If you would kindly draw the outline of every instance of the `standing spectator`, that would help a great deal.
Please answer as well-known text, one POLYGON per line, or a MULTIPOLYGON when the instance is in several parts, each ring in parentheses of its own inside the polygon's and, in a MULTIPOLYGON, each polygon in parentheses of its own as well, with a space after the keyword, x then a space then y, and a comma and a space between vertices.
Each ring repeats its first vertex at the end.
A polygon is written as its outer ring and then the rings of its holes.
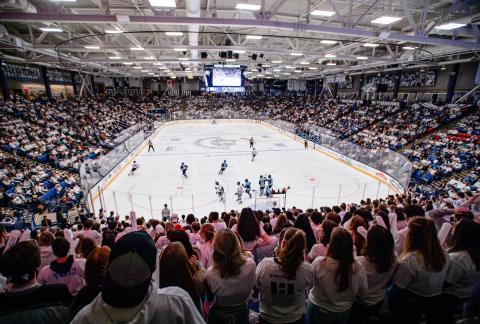
POLYGON ((255 284, 255 263, 247 254, 242 252, 240 242, 234 232, 228 229, 221 229, 215 236, 213 244, 213 266, 207 270, 207 281, 209 289, 213 294, 215 299, 209 313, 208 323, 224 323, 249 324, 249 314, 247 301, 251 291, 255 284))
POLYGON ((52 246, 52 242, 53 242, 55 238, 53 234, 50 231, 46 230, 39 235, 38 242, 40 251, 41 263, 39 269, 41 269, 45 266, 49 265, 51 262, 55 260, 55 256, 53 253, 52 246))
POLYGON ((291 228, 285 230, 285 234, 275 258, 264 258, 259 264, 256 271, 256 284, 260 291, 260 323, 264 324, 275 323, 295 323, 300 324, 304 323, 304 315, 306 311, 305 302, 306 291, 310 288, 313 282, 313 276, 312 267, 309 263, 304 261, 306 250, 306 240, 305 233, 299 229, 291 228))
POLYGON ((80 265, 75 261, 73 256, 69 254, 70 248, 70 244, 64 237, 57 237, 52 243, 52 249, 56 259, 50 263, 50 265, 46 266, 40 270, 38 277, 39 284, 62 284, 66 285, 69 291, 74 297, 83 286, 83 281, 84 273, 80 265))
POLYGON ((310 323, 347 323, 354 300, 360 296, 366 294, 368 288, 365 270, 361 264, 353 259, 353 241, 351 236, 348 231, 339 227, 333 230, 326 257, 317 257, 312 264, 314 276, 314 285, 309 294, 307 303, 310 323))
POLYGON ((318 228, 317 233, 318 239, 318 243, 313 245, 308 255, 308 259, 311 263, 319 256, 326 256, 327 254, 329 242, 330 242, 331 234, 334 228, 338 227, 337 223, 331 220, 325 219, 318 228))
POLYGON ((390 282, 396 267, 396 261, 394 253, 394 242, 392 234, 386 229, 381 226, 377 225, 371 228, 368 232, 362 255, 357 260, 365 269, 367 275, 368 287, 368 292, 359 300, 354 303, 350 319, 351 324, 357 323, 362 324, 367 323, 367 320, 378 313, 384 300, 387 287, 390 282))
POLYGON ((434 308, 442 289, 449 265, 449 261, 448 254, 441 247, 437 237, 435 226, 432 220, 422 217, 415 217, 408 222, 408 234, 406 238, 404 253, 401 257, 399 262, 399 266, 393 278, 393 283, 389 291, 388 301, 393 323, 419 323, 422 315, 426 314, 427 318, 427 323, 438 323, 439 315, 438 310, 434 308))
POLYGON ((101 293, 88 305, 83 308, 75 317, 72 322, 73 324, 116 323, 120 322, 139 323, 176 323, 195 324, 204 322, 187 292, 180 288, 176 287, 157 289, 152 279, 152 275, 156 267, 157 251, 154 243, 149 234, 142 231, 136 231, 127 234, 118 240, 110 253, 107 272, 102 287, 101 293))
POLYGON ((164 208, 163 208, 161 213, 162 215, 162 220, 165 221, 170 221, 170 217, 171 213, 170 209, 169 209, 167 204, 164 204, 164 208))
POLYGON ((243 208, 238 219, 238 223, 232 227, 232 231, 233 231, 239 234, 247 251, 255 251, 256 248, 267 245, 271 243, 270 237, 266 234, 263 228, 254 214, 251 208, 243 208))
POLYGON ((310 251, 313 246, 316 242, 315 236, 313 231, 309 220, 307 214, 300 214, 297 218, 295 222, 294 227, 300 229, 306 234, 307 246, 307 250, 310 251))
POLYGON ((47 215, 44 215, 42 220, 41 222, 41 226, 50 228, 51 226, 52 228, 52 222, 48 217, 47 215))
POLYGON ((201 226, 200 235, 202 241, 197 241, 196 245, 200 250, 201 254, 200 259, 200 264, 207 270, 212 264, 212 246, 215 233, 214 226, 208 223, 201 226))
POLYGON ((224 223, 219 221, 219 216, 218 212, 213 211, 215 212, 210 212, 208 219, 208 221, 213 227, 216 233, 217 232, 226 227, 224 223))

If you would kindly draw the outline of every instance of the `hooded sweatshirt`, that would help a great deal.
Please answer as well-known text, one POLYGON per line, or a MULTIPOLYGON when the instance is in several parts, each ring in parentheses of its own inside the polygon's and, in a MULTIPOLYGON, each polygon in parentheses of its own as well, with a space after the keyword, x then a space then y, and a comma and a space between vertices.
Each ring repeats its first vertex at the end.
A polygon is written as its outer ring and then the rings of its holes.
POLYGON ((63 263, 59 263, 55 260, 50 263, 50 265, 43 267, 40 272, 38 276, 38 282, 45 285, 52 284, 62 284, 66 285, 71 295, 75 296, 84 285, 84 272, 79 264, 74 260, 73 256, 70 255, 67 260, 63 263))
POLYGON ((149 323, 170 323, 201 324, 206 323, 198 311, 188 293, 184 290, 178 287, 170 287, 157 289, 152 281, 146 297, 140 304, 133 307, 123 308, 113 307, 105 303, 102 298, 102 294, 99 294, 90 304, 86 306, 76 315, 71 324, 120 323, 144 324, 149 323))

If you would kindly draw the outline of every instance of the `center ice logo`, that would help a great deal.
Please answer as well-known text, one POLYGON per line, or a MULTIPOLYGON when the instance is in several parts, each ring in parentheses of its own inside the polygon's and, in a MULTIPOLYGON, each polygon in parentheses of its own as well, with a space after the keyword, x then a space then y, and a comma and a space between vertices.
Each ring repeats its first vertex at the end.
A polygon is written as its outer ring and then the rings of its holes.
POLYGON ((203 138, 198 140, 194 142, 194 145, 205 148, 214 149, 222 149, 227 150, 232 146, 236 145, 236 140, 231 140, 223 139, 219 137, 206 137, 208 138, 203 138))

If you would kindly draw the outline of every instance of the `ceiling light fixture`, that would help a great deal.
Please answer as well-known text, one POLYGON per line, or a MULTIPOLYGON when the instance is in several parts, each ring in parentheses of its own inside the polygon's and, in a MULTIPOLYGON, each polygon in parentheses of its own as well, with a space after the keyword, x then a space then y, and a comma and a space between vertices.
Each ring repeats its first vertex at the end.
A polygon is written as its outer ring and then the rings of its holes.
POLYGON ((402 48, 405 50, 413 50, 418 49, 416 47, 410 46, 403 46, 402 48))
POLYGON ((169 32, 165 32, 165 35, 170 36, 183 36, 183 32, 179 32, 171 31, 169 32))
POLYGON ((275 64, 280 64, 283 62, 280 60, 273 60, 272 63, 275 64))
POLYGON ((260 35, 248 35, 247 34, 246 39, 258 40, 262 39, 262 36, 260 35))
POLYGON ((123 62, 124 65, 133 65, 133 63, 131 62, 123 62))
POLYGON ((451 23, 447 23, 434 27, 435 29, 444 30, 451 30, 466 26, 467 25, 463 23, 459 23, 449 22, 451 23))
POLYGON ((370 43, 366 43, 362 45, 365 47, 370 47, 372 48, 380 46, 378 45, 380 44, 370 43))
POLYGON ((110 56, 109 59, 113 60, 117 60, 122 58, 119 56, 110 56))
POLYGON ((310 67, 307 69, 312 70, 316 70, 319 68, 315 67, 310 67))
POLYGON ((330 40, 322 40, 321 43, 324 44, 336 44, 337 42, 338 41, 330 40))
POLYGON ((84 48, 87 49, 97 49, 97 50, 101 48, 99 46, 89 45, 85 45, 84 48))
POLYGON ((325 65, 330 66, 334 66, 337 64, 334 62, 329 62, 325 65))
POLYGON ((156 7, 171 8, 176 8, 176 1, 174 0, 149 0, 150 3, 152 7, 156 7))
POLYGON ((289 54, 292 56, 302 56, 303 54, 304 53, 297 52, 293 52, 289 54))
POLYGON ((124 32, 124 31, 117 29, 109 29, 104 31, 106 32, 104 33, 109 34, 119 34, 124 32))
POLYGON ((400 17, 386 16, 382 16, 380 17, 375 19, 371 21, 371 23, 375 24, 388 25, 397 22, 403 18, 400 17))
POLYGON ((64 32, 64 30, 60 28, 56 27, 41 27, 40 30, 44 32, 64 32))
POLYGON ((155 60, 155 57, 153 56, 148 56, 143 58, 146 60, 155 60))
POLYGON ((235 8, 238 10, 243 10, 256 11, 260 10, 261 6, 260 5, 244 3, 238 3, 235 8))
POLYGON ((130 50, 135 51, 140 51, 145 49, 142 47, 130 47, 130 50))
POLYGON ((245 52, 245 50, 234 50, 233 53, 240 54, 244 54, 245 52))
POLYGON ((325 54, 324 57, 327 58, 334 58, 337 56, 334 54, 325 54))
POLYGON ((368 57, 364 56, 357 56, 356 59, 359 60, 368 60, 368 57))
POLYGON ((314 16, 319 16, 330 17, 336 14, 335 13, 334 11, 315 10, 310 13, 310 14, 314 16))
POLYGON ((173 50, 176 52, 183 52, 188 50, 185 48, 174 48, 173 50))
POLYGON ((179 57, 178 60, 183 61, 187 61, 190 59, 187 57, 179 57))

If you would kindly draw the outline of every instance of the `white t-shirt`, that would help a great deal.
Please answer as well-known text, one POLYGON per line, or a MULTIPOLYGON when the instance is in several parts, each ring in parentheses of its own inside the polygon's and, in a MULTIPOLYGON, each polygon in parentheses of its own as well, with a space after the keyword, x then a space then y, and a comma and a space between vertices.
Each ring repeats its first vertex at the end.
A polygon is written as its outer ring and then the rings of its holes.
POLYGON ((396 269, 396 264, 392 265, 390 269, 383 273, 379 273, 376 268, 374 264, 365 257, 362 256, 357 258, 357 260, 364 268, 366 272, 368 284, 368 291, 366 295, 362 295, 360 301, 367 305, 372 305, 376 304, 380 302, 384 299, 386 290, 389 283, 396 269))
POLYGON ((444 251, 444 255, 446 256, 446 261, 441 271, 437 272, 431 272, 426 269, 422 255, 416 252, 411 252, 407 254, 399 261, 399 265, 393 279, 394 284, 401 288, 406 289, 418 295, 426 297, 432 297, 441 294, 443 286, 449 265, 449 255, 444 251))
POLYGON ((236 277, 225 278, 221 278, 219 272, 211 267, 207 271, 206 279, 211 292, 215 295, 215 302, 221 305, 225 306, 238 305, 246 302, 255 284, 255 270, 256 266, 254 260, 248 258, 240 270, 240 274, 236 277))
POLYGON ((322 256, 326 256, 327 254, 328 247, 324 246, 322 243, 318 243, 313 245, 308 255, 309 260, 315 260, 317 257, 322 256))
POLYGON ((404 243, 408 234, 409 230, 407 226, 399 231, 395 239, 395 251, 397 256, 399 256, 403 253, 404 243))
POLYGON ((285 275, 273 258, 265 258, 258 264, 256 272, 256 284, 260 291, 260 315, 267 321, 271 323, 287 323, 299 320, 306 311, 305 302, 306 291, 311 288, 313 281, 313 267, 307 262, 303 262, 297 270, 295 278, 291 279, 287 279, 285 275))
POLYGON ((347 289, 341 292, 338 291, 337 281, 335 276, 339 262, 331 258, 323 257, 317 257, 312 264, 314 276, 314 287, 311 289, 308 297, 311 302, 320 308, 330 312, 345 312, 351 308, 355 299, 366 294, 368 290, 367 278, 365 270, 359 262, 355 261, 352 266, 352 272, 349 277, 349 283, 347 289))
POLYGON ((449 284, 444 287, 443 292, 449 294, 462 298, 468 298, 472 296, 474 286, 480 279, 480 271, 477 271, 475 265, 467 251, 461 251, 457 252, 449 253, 450 259, 450 263, 445 280, 449 284))

